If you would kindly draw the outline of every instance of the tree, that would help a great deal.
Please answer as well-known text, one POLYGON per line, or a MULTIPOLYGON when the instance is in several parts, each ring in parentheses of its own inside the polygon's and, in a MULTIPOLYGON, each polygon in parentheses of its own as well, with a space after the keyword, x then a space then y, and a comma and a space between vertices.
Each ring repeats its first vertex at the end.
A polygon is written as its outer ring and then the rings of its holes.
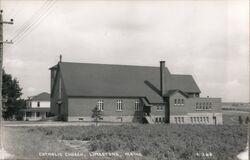
POLYGON ((247 116, 245 120, 245 123, 248 124, 249 122, 249 117, 247 116))
POLYGON ((100 110, 99 111, 98 107, 95 107, 92 111, 92 118, 94 118, 94 122, 96 123, 96 127, 98 123, 101 118, 102 114, 100 110))
POLYGON ((239 116, 239 124, 242 124, 243 122, 243 120, 241 116, 239 116))
POLYGON ((12 118, 13 116, 18 117, 18 111, 23 108, 25 108, 25 105, 26 103, 24 99, 21 99, 22 92, 22 88, 19 85, 19 81, 15 78, 13 79, 11 75, 12 74, 7 74, 3 68, 3 75, 2 92, 3 100, 7 100, 2 102, 4 102, 3 107, 3 113, 2 115, 5 120, 12 118))

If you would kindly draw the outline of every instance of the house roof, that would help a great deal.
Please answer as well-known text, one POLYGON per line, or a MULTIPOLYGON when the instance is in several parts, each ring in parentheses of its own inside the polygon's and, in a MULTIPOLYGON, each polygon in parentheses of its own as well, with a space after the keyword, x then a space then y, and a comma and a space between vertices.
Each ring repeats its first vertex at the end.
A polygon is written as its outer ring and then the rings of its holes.
POLYGON ((43 92, 39 94, 31 97, 30 100, 35 101, 50 101, 50 94, 46 92, 43 92))
MULTIPOLYGON (((160 71, 159 67, 140 66, 118 65, 97 64, 87 63, 78 63, 62 62, 58 64, 61 71, 62 81, 64 85, 68 96, 105 97, 146 97, 150 103, 159 103, 163 102, 160 93, 160 71)), ((173 75, 169 72, 168 68, 165 68, 166 78, 166 91, 173 89, 178 89, 184 92, 188 92, 199 93, 200 91, 197 85, 191 75, 173 75)))

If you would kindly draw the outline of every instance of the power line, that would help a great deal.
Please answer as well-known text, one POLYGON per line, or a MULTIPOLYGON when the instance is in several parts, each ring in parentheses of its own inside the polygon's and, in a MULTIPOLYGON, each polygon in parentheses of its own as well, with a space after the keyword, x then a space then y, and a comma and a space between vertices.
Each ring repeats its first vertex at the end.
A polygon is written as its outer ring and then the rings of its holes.
POLYGON ((53 7, 55 3, 55 0, 54 3, 53 3, 48 7, 50 8, 47 8, 46 12, 42 13, 44 14, 39 15, 39 17, 28 26, 23 30, 24 31, 14 37, 13 38, 13 39, 11 40, 16 41, 25 35, 29 31, 30 33, 30 29, 35 25, 40 23, 38 22, 41 22, 42 18, 43 20, 45 16, 46 18, 48 14, 51 9, 53 9, 53 7))
POLYGON ((42 21, 49 15, 51 14, 53 10, 52 6, 48 12, 44 15, 41 17, 28 28, 27 27, 27 31, 29 30, 29 32, 23 32, 25 33, 23 34, 14 40, 13 41, 15 42, 14 45, 16 44, 16 45, 20 43, 22 39, 23 39, 30 34, 33 30, 37 28, 42 21))
POLYGON ((48 0, 46 0, 42 7, 38 10, 35 13, 31 18, 18 29, 16 31, 12 36, 10 39, 14 39, 21 35, 22 33, 23 35, 23 32, 27 30, 28 27, 38 19, 39 19, 40 16, 45 12, 52 1, 48 0))
POLYGON ((44 11, 45 13, 48 7, 53 1, 54 0, 46 0, 44 4, 39 8, 31 18, 20 27, 9 37, 9 39, 13 39, 17 37, 21 34, 23 34, 23 33, 27 28, 28 27, 35 21, 43 14, 44 14, 44 11))

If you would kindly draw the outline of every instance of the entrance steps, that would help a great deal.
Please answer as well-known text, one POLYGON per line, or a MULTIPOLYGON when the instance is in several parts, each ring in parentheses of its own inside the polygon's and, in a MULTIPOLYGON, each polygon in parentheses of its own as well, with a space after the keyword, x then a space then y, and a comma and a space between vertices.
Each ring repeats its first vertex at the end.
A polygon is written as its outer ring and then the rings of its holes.
POLYGON ((152 117, 150 116, 145 116, 145 117, 149 124, 154 124, 155 123, 152 117))

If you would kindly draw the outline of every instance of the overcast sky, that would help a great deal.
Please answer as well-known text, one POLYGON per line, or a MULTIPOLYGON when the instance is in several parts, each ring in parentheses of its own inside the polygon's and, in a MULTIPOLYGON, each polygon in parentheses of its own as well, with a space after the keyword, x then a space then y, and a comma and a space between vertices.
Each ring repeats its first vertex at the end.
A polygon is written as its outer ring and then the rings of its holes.
POLYGON ((178 74, 192 74, 202 92, 202 96, 221 97, 223 101, 236 101, 249 102, 249 43, 248 39, 249 15, 248 0, 187 0, 145 1, 141 0, 133 1, 97 1, 77 0, 73 1, 61 0, 2 0, 1 7, 4 11, 4 21, 14 17, 15 25, 4 25, 4 38, 10 40, 14 38, 14 45, 4 45, 4 66, 6 71, 18 79, 23 90, 23 98, 45 91, 50 92, 50 73, 48 68, 56 64, 59 58, 59 54, 63 54, 63 61, 90 63, 121 64, 132 65, 159 66, 159 61, 164 60, 171 73, 178 74), (34 24, 25 33, 19 28, 26 24, 34 24))

